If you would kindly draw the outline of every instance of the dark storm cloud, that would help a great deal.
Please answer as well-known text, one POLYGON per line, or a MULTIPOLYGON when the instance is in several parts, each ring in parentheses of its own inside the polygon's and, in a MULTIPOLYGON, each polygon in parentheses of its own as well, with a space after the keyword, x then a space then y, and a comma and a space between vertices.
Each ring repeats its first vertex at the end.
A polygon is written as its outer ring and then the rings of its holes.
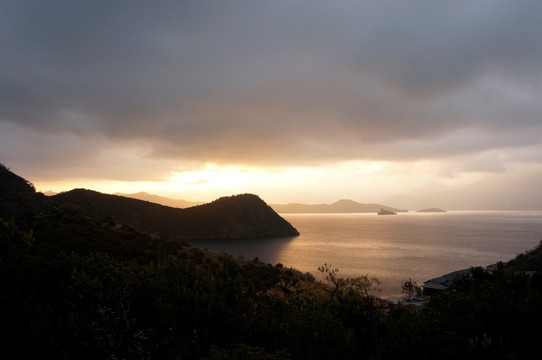
POLYGON ((535 1, 369 1, 272 1, 266 2, 244 1, 129 1, 4 1, 0 6, 0 120, 44 132, 65 132, 80 136, 101 135, 117 140, 145 139, 154 142, 153 157, 260 163, 291 161, 299 163, 346 158, 380 159, 438 157, 503 147, 539 146, 542 79, 542 3, 535 1), (478 134, 477 141, 454 139, 453 135, 471 130, 478 134))

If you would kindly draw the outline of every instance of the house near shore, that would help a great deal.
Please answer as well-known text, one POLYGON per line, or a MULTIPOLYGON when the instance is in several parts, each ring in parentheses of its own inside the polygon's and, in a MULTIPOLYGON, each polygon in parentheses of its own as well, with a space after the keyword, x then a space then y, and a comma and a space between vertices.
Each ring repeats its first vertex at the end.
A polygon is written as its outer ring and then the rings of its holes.
POLYGON ((421 287, 425 295, 431 295, 443 290, 446 290, 452 283, 455 278, 460 275, 470 274, 471 268, 460 270, 435 278, 431 279, 425 282, 421 287))
MULTIPOLYGON (((437 292, 448 289, 456 277, 462 275, 470 275, 472 268, 468 268, 449 273, 440 277, 434 278, 427 281, 421 286, 424 294, 429 296, 437 292)), ((491 273, 499 266, 504 263, 499 263, 493 264, 485 267, 485 270, 491 273)))

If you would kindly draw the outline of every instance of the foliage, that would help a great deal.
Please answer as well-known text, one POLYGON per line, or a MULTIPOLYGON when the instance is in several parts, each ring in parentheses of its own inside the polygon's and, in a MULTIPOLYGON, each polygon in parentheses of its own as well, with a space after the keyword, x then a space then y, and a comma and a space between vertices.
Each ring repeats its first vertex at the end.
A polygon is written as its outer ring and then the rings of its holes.
POLYGON ((163 234, 179 240, 222 239, 293 236, 299 234, 295 228, 271 209, 265 202, 255 195, 245 194, 217 199, 211 203, 183 209, 164 206, 145 201, 120 196, 110 195, 84 189, 76 189, 52 196, 51 201, 57 209, 68 207, 78 210, 82 215, 100 218, 109 217, 118 222, 129 225, 141 231, 163 234))
POLYGON ((8 218, 14 216, 19 216, 40 213, 41 210, 48 209, 50 204, 44 195, 36 192, 33 184, 21 177, 13 173, 4 165, 0 163, 0 218, 8 218))
POLYGON ((67 215, 62 218, 22 219, 0 222, 0 317, 3 336, 0 340, 0 359, 38 358, 211 359, 299 359, 470 358, 533 358, 542 335, 539 325, 542 320, 542 276, 530 276, 501 267, 492 273, 474 268, 470 275, 458 278, 449 291, 435 296, 424 309, 385 303, 368 293, 379 284, 368 276, 352 279, 338 277, 338 270, 326 264, 319 269, 327 276, 324 282, 293 275, 293 271, 251 261, 241 262, 227 255, 212 260, 203 250, 189 248, 127 228, 119 227, 109 219, 99 220, 84 219, 76 215, 67 215))
POLYGON ((507 267, 515 270, 524 271, 542 271, 542 240, 534 249, 518 255, 513 259, 507 263, 507 267))
POLYGON ((412 281, 411 277, 409 279, 403 282, 402 285, 402 293, 406 294, 407 296, 407 300, 410 301, 414 295, 420 296, 421 294, 421 288, 417 285, 416 281, 412 281))
MULTIPOLYGON (((133 227, 116 222, 113 217, 91 216, 72 204, 47 214, 36 213, 34 207, 40 200, 28 207, 24 204, 0 221, 0 333, 0 359, 343 359, 459 359, 536 359, 542 335, 542 274, 530 275, 502 265, 492 272, 475 267, 468 275, 458 277, 448 291, 435 295, 424 308, 387 303, 370 294, 379 286, 379 280, 366 276, 345 279, 339 276, 339 270, 326 264, 319 268, 325 279, 321 282, 282 266, 237 260, 230 256, 221 256, 172 241, 166 237, 142 233, 133 227)), ((12 211, 11 205, 22 199, 4 190, 4 210, 12 211)), ((8 176, 28 194, 35 194, 33 189, 19 178, 8 176)), ((417 288, 410 278, 403 286, 408 296, 417 288)), ((531 264, 535 255, 525 254, 531 264)))
POLYGON ((333 268, 326 263, 317 270, 325 274, 326 285, 323 290, 330 294, 330 298, 333 299, 336 295, 348 292, 353 292, 362 296, 370 297, 369 291, 373 291, 378 290, 378 285, 380 285, 380 281, 376 278, 371 278, 367 275, 355 278, 343 278, 338 276, 339 268, 333 268))
POLYGON ((275 352, 271 354, 267 352, 263 348, 251 346, 242 343, 223 349, 219 349, 213 346, 206 359, 213 360, 289 360, 290 357, 285 350, 275 352))

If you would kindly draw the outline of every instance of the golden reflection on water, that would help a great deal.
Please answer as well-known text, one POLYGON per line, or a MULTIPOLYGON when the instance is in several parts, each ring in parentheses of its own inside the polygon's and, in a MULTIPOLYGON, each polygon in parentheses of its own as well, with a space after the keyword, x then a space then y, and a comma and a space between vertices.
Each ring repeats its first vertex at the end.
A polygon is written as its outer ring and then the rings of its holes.
POLYGON ((300 231, 300 236, 289 238, 241 240, 217 244, 206 244, 209 249, 241 255, 248 259, 258 258, 262 261, 274 264, 278 263, 318 276, 317 268, 325 263, 339 268, 339 275, 347 278, 369 274, 382 280, 380 296, 395 296, 401 294, 400 285, 402 281, 411 278, 421 284, 428 279, 471 266, 486 266, 499 261, 507 261, 517 254, 535 247, 542 238, 542 212, 449 212, 445 213, 402 213, 396 216, 378 216, 374 214, 282 214, 284 218, 300 231))

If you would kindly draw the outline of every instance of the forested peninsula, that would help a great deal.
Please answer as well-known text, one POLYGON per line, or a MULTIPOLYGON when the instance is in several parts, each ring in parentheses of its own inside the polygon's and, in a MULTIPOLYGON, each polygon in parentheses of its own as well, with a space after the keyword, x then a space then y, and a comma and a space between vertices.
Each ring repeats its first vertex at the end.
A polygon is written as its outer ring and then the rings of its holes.
MULTIPOLYGON (((479 268, 457 278, 447 290, 433 295, 423 308, 407 302, 392 304, 373 296, 371 290, 378 287, 378 280, 367 276, 351 279, 341 278, 339 270, 322 263, 323 282, 289 268, 284 264, 264 264, 255 259, 237 259, 225 254, 215 254, 189 245, 185 240, 195 236, 196 230, 211 226, 238 205, 236 221, 218 223, 220 231, 206 230, 211 237, 227 241, 259 222, 262 215, 249 205, 259 201, 252 196, 239 198, 248 204, 249 211, 228 197, 217 204, 227 212, 207 215, 199 207, 185 235, 173 235, 180 229, 166 223, 163 233, 156 222, 150 228, 144 219, 146 213, 151 218, 159 208, 79 190, 53 199, 36 192, 31 183, 0 165, 0 327, 0 359, 371 359, 412 358, 459 359, 537 359, 542 332, 539 325, 542 321, 542 277, 539 272, 542 251, 540 247, 490 271, 479 268), (246 227, 238 221, 248 216, 246 227), (115 211, 115 201, 124 204, 115 211), (129 210, 140 208, 131 215, 129 210)), ((247 234, 257 237, 279 229, 287 236, 296 231, 277 220, 247 234)))

